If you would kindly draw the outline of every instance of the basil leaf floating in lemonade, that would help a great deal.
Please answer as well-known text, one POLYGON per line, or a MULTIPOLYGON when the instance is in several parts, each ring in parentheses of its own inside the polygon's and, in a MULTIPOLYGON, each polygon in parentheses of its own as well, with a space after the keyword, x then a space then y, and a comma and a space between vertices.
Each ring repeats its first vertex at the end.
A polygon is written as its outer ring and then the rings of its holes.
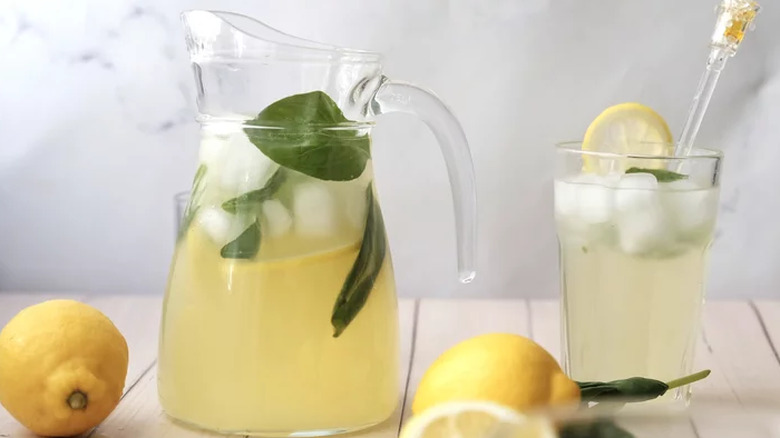
POLYGON ((332 181, 347 181, 355 179, 362 174, 370 155, 370 140, 367 133, 361 134, 354 126, 350 127, 354 122, 347 119, 334 101, 325 93, 320 90, 307 93, 293 95, 274 102, 259 113, 256 118, 245 123, 251 126, 244 129, 251 142, 272 160, 283 166, 318 179, 332 181))
POLYGON ((645 173, 651 174, 656 177, 656 180, 661 183, 671 182, 679 180, 687 179, 689 177, 683 174, 663 169, 651 169, 647 168, 631 167, 625 171, 626 174, 645 173))
POLYGON ((256 255, 259 250, 260 242, 261 239, 260 228, 256 222, 254 222, 235 239, 227 244, 221 249, 220 254, 223 258, 240 259, 251 259, 256 255))
MULTIPOLYGON (((334 101, 322 90, 285 97, 273 103, 260 112, 256 118, 248 122, 244 131, 252 143, 269 158, 282 166, 263 188, 242 195, 224 202, 221 208, 232 213, 255 206, 272 197, 286 179, 281 169, 287 168, 321 180, 332 181, 349 181, 358 178, 364 171, 370 155, 370 142, 368 134, 361 134, 350 126, 354 122, 347 119, 334 101)), ((331 321, 334 329, 334 337, 339 337, 366 303, 384 261, 386 243, 384 226, 378 204, 373 200, 372 185, 368 186, 366 199, 368 211, 360 251, 334 305, 331 321)), ((226 258, 243 258, 251 252, 246 248, 251 248, 256 255, 260 240, 259 223, 254 223, 248 230, 224 248, 221 255, 226 258), (242 249, 231 251, 228 247, 242 249)))
POLYGON ((259 251, 261 236, 261 222, 258 218, 261 212, 263 202, 273 198, 287 179, 287 171, 281 166, 269 179, 262 188, 248 192, 238 197, 229 200, 222 203, 222 209, 232 214, 247 214, 254 215, 255 221, 235 239, 224 246, 220 252, 222 257, 228 259, 252 259, 259 251))
POLYGON ((222 209, 230 213, 236 214, 238 211, 249 210, 257 210, 263 202, 272 198, 288 178, 288 174, 282 166, 269 178, 267 183, 262 188, 248 192, 238 197, 233 198, 222 203, 222 209))
POLYGON ((379 204, 375 201, 371 185, 366 189, 368 210, 362 243, 358 255, 337 299, 332 312, 331 323, 334 329, 333 337, 339 337, 364 306, 382 268, 387 247, 384 224, 379 204))

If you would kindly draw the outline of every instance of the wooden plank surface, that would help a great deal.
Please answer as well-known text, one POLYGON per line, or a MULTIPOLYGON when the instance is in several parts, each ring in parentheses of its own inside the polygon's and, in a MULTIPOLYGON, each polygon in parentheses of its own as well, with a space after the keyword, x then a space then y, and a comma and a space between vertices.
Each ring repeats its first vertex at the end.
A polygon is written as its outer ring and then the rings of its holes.
POLYGON ((760 404, 780 407, 780 365, 759 319, 757 311, 751 303, 743 301, 711 301, 706 304, 703 316, 703 348, 698 349, 697 366, 713 369, 710 377, 696 386, 694 396, 704 400, 708 399, 727 400, 748 404, 760 404))
MULTIPOLYGON (((426 300, 402 300, 399 304, 402 352, 402 405, 387 422, 369 430, 348 435, 352 437, 395 438, 403 420, 409 416, 414 390, 427 367, 445 350, 460 341, 478 334, 490 332, 510 332, 530 336, 559 359, 560 353, 559 302, 551 300, 426 300)), ((701 341, 697 347, 696 368, 709 368, 714 371, 709 378, 697 384, 694 393, 694 402, 722 401, 776 407, 780 413, 780 358, 775 347, 780 341, 780 301, 709 301, 704 310, 701 341)), ((87 302, 107 314, 126 337, 131 354, 125 394, 119 406, 106 421, 88 436, 104 438, 145 437, 198 437, 217 436, 204 432, 191 430, 173 423, 162 412, 157 401, 155 364, 161 304, 161 297, 141 296, 89 296, 76 294, 69 297, 87 302)), ((26 306, 59 296, 52 295, 14 294, 0 293, 0 325, 4 325, 13 315, 26 306)), ((703 418, 690 425, 682 425, 674 431, 675 437, 721 438, 726 436, 722 424, 703 418)), ((0 408, 0 437, 33 437, 0 408)))
POLYGON ((769 340, 770 346, 777 362, 780 363, 780 355, 778 355, 778 346, 780 346, 780 301, 773 301, 762 300, 751 303, 753 308, 757 315, 762 326, 762 329, 769 340))
POLYGON ((151 366, 156 362, 159 328, 162 306, 162 298, 157 296, 135 296, 127 297, 115 296, 102 296, 88 297, 85 302, 100 310, 110 318, 124 336, 128 344, 129 356, 129 363, 125 391, 132 387, 151 366))

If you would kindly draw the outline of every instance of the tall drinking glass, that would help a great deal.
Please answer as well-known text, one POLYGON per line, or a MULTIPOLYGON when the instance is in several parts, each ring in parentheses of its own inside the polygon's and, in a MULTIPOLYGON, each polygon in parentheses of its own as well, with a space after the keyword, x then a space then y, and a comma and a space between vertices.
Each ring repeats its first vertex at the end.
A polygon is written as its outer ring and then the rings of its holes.
MULTIPOLYGON (((719 194, 721 152, 695 148, 689 156, 632 155, 583 151, 580 143, 564 143, 556 147, 555 214, 559 246, 562 301, 562 326, 565 370, 577 381, 599 381, 636 376, 645 376, 666 381, 690 374, 703 304, 709 249, 713 239, 719 194)), ((690 388, 684 386, 664 398, 687 402, 690 396, 690 388)))

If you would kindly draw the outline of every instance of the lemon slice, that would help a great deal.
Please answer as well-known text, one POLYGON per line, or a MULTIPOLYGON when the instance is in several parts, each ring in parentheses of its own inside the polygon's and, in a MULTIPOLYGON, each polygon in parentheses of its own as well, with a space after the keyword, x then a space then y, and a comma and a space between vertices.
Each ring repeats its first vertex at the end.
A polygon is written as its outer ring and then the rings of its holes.
MULTIPOLYGON (((653 155, 664 156, 673 155, 674 147, 672 135, 666 122, 660 115, 647 106, 637 103, 623 103, 607 108, 588 126, 581 148, 585 151, 635 155, 653 155)), ((583 159, 584 170, 589 172, 606 173, 610 171, 623 171, 629 167, 634 166, 646 168, 663 168, 666 163, 662 160, 641 160, 602 158, 585 155, 583 159)))
POLYGON ((482 438, 495 437, 518 438, 555 438, 557 435, 551 423, 545 419, 526 416, 507 407, 490 402, 478 401, 460 401, 444 403, 433 407, 412 418, 404 427, 399 438, 482 438))

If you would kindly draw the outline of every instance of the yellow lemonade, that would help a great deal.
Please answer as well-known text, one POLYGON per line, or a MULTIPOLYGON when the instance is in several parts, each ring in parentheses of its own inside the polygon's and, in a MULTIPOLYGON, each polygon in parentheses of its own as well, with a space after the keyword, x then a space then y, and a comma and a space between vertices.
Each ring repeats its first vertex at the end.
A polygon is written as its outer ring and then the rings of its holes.
MULTIPOLYGON (((555 182, 556 214, 560 252, 564 338, 565 342, 565 368, 570 377, 579 381, 603 381, 639 376, 668 381, 691 373, 704 295, 704 283, 717 210, 718 189, 703 187, 692 181, 659 182, 649 173, 615 177, 581 176, 555 182)), ((664 395, 663 400, 689 400, 689 387, 683 387, 664 395)))
POLYGON ((672 256, 655 258, 628 255, 608 246, 595 244, 584 248, 579 242, 572 244, 564 240, 561 244, 561 259, 563 268, 565 325, 568 347, 566 358, 571 377, 578 380, 605 381, 634 376, 646 376, 666 381, 691 373, 700 313, 704 298, 703 273, 707 265, 709 242, 705 242, 672 256))
POLYGON ((159 362, 159 396, 165 411, 176 419, 208 429, 232 432, 288 435, 294 433, 332 433, 371 426, 388 418, 397 406, 399 387, 399 347, 396 297, 391 258, 388 252, 365 305, 341 335, 335 338, 330 316, 336 299, 358 255, 361 243, 359 236, 345 229, 321 238, 304 237, 293 232, 264 241, 258 256, 250 260, 227 259, 220 256, 220 249, 196 221, 179 240, 164 305, 159 362), (304 253, 305 248, 320 248, 304 253))

